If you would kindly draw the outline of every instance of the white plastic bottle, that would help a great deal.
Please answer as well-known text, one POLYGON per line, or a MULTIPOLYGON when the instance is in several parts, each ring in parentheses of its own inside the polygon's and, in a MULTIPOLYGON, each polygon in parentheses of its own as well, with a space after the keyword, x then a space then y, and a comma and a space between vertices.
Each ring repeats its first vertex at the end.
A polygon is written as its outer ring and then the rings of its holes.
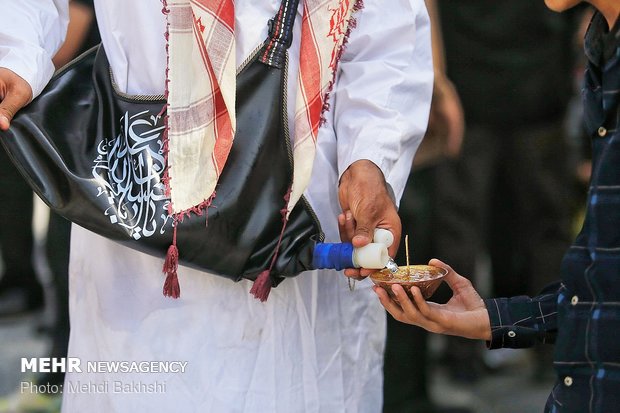
POLYGON ((394 238, 392 232, 388 230, 380 228, 375 228, 373 239, 374 242, 362 247, 353 249, 353 254, 352 261, 356 268, 379 269, 385 268, 391 259, 388 253, 388 247, 392 245, 394 238))

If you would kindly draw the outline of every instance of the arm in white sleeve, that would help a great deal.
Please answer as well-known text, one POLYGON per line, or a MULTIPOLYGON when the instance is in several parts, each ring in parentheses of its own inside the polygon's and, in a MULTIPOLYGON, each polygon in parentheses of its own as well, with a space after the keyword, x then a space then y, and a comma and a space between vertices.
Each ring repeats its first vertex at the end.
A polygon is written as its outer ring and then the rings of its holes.
POLYGON ((403 192, 415 152, 426 130, 432 94, 433 74, 430 29, 430 23, 423 0, 377 0, 364 2, 364 8, 356 15, 358 26, 352 31, 340 64, 339 77, 333 92, 335 128, 338 148, 338 171, 340 176, 354 162, 361 159, 367 159, 375 163, 382 171, 398 202, 403 192))
POLYGON ((33 97, 37 96, 45 86, 54 72, 52 57, 64 41, 68 20, 68 0, 0 0, 0 63, 0 67, 10 69, 29 83, 33 91, 33 97))

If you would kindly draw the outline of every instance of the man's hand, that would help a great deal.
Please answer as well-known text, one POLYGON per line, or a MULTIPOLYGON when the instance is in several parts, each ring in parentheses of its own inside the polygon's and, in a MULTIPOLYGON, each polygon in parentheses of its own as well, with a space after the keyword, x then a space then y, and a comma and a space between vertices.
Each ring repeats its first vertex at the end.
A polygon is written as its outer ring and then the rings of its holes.
POLYGON ((12 120, 16 113, 30 101, 32 97, 32 89, 26 81, 11 70, 4 68, 0 68, 0 130, 4 131, 8 129, 12 120))
POLYGON ((410 300, 402 286, 396 284, 391 287, 397 299, 393 301, 381 287, 373 287, 384 307, 396 320, 421 327, 431 332, 436 333, 459 336, 474 339, 491 340, 491 328, 487 309, 483 301, 468 279, 459 275, 451 267, 436 259, 432 259, 429 264, 449 270, 444 279, 453 291, 453 297, 445 304, 439 304, 425 301, 418 287, 412 286, 411 290, 414 300, 410 300))
MULTIPOLYGON (((382 172, 374 163, 368 160, 359 160, 350 165, 341 178, 339 188, 339 200, 343 212, 338 218, 341 241, 352 242, 354 247, 362 247, 372 242, 374 229, 378 227, 390 230, 394 236, 394 242, 388 250, 390 256, 394 257, 398 248, 401 232, 401 222, 395 205, 390 195, 382 172)), ((344 273, 348 276, 357 279, 366 277, 374 271, 366 269, 346 269, 344 273)))

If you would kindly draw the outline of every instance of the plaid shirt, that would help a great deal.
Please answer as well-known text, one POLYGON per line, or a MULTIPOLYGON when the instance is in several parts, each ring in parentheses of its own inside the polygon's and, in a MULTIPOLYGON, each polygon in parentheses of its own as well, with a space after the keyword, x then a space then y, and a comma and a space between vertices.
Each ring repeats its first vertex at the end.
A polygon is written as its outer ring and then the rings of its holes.
POLYGON ((592 139, 593 165, 586 217, 581 231, 563 259, 560 282, 548 287, 537 298, 517 297, 486 300, 492 328, 492 339, 489 348, 509 347, 514 348, 527 347, 539 342, 552 342, 556 343, 554 367, 559 377, 546 405, 546 412, 607 413, 620 411, 620 128, 620 17, 611 32, 607 32, 607 24, 602 15, 596 13, 586 34, 585 49, 589 61, 585 76, 585 86, 583 90, 585 127, 592 139))

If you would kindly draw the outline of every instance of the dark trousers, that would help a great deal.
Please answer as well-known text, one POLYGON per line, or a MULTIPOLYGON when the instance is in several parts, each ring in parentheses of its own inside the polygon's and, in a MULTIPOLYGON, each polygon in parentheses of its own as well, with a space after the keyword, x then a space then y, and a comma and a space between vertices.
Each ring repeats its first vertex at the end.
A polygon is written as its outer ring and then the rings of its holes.
POLYGON ((444 164, 437 169, 436 192, 437 198, 436 253, 463 276, 474 276, 476 258, 484 249, 491 255, 494 296, 509 296, 523 294, 536 294, 547 284, 557 279, 561 260, 571 240, 570 224, 573 196, 567 164, 567 150, 560 123, 530 127, 521 130, 484 127, 473 125, 469 127, 463 145, 463 152, 459 159, 444 164))
MULTIPOLYGON (((429 387, 429 362, 427 340, 428 333, 424 329, 395 321, 388 313, 386 346, 384 360, 384 413, 399 413, 428 412, 427 408, 430 403, 429 387)), ((434 179, 435 171, 432 166, 411 173, 400 204, 399 212, 403 228, 403 235, 396 260, 399 265, 404 265, 406 261, 404 239, 404 234, 409 234, 410 259, 411 264, 426 263, 432 256, 433 235, 432 237, 434 179)))
MULTIPOLYGON (((5 151, 0 149, 0 187, 5 194, 5 201, 0 211, 0 243, 2 258, 5 267, 1 283, 5 286, 22 286, 29 287, 38 283, 33 264, 34 239, 32 229, 33 203, 33 192, 11 162, 5 151)), ((55 323, 51 330, 52 346, 49 357, 67 357, 69 332, 68 295, 68 273, 71 223, 55 213, 50 213, 46 244, 46 255, 52 278, 52 282, 55 292, 55 323)), ((36 379, 38 383, 62 384, 64 380, 64 373, 48 373, 36 379)))
MULTIPOLYGON (((70 330, 69 313, 69 278, 68 273, 70 249, 70 242, 71 222, 52 212, 51 211, 49 222, 46 246, 46 253, 56 297, 55 322, 51 334, 52 343, 49 356, 59 358, 67 357, 70 330)), ((37 380, 38 384, 61 385, 64 381, 64 372, 46 373, 37 380)))
POLYGON ((37 282, 33 266, 33 238, 32 225, 33 203, 33 193, 10 160, 4 149, 0 149, 0 190, 3 195, 3 201, 0 210, 0 250, 4 266, 4 271, 1 283, 6 286, 28 286, 37 282))

